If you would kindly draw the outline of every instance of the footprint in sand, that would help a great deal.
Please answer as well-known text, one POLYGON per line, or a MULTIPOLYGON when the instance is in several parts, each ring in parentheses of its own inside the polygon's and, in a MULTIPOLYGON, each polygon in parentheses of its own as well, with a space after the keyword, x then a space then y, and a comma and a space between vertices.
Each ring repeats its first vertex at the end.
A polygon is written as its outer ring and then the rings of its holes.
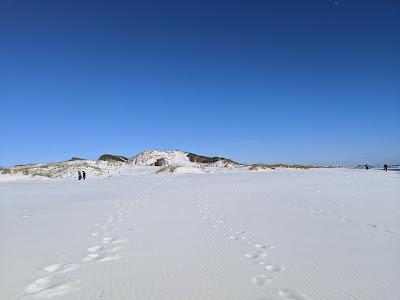
POLYGON ((128 242, 128 239, 118 239, 116 240, 112 240, 111 243, 114 244, 120 244, 128 242))
POLYGON ((247 258, 252 259, 256 259, 260 258, 265 257, 269 254, 268 253, 264 251, 251 251, 253 252, 246 253, 244 256, 247 258))
POLYGON ((225 227, 225 224, 218 222, 214 224, 211 226, 214 228, 220 228, 225 227))
POLYGON ((266 271, 267 270, 273 272, 279 272, 284 270, 284 268, 277 265, 267 264, 265 266, 266 271))
POLYGON ((119 259, 121 257, 118 255, 105 255, 104 251, 100 253, 92 253, 88 254, 85 258, 82 259, 82 262, 87 262, 85 263, 94 262, 102 262, 119 259))
POLYGON ((113 243, 114 238, 110 236, 106 236, 102 238, 102 243, 107 244, 111 243, 112 241, 113 243))
POLYGON ((245 231, 238 232, 236 231, 230 230, 229 231, 234 233, 228 237, 229 239, 234 240, 245 240, 247 237, 247 232, 245 231))
POLYGON ((47 266, 42 269, 45 271, 51 273, 56 272, 60 270, 61 270, 61 269, 63 265, 61 264, 53 264, 48 266, 47 266))
POLYGON ((78 280, 69 281, 65 281, 67 280, 56 277, 48 276, 46 277, 42 277, 35 280, 24 289, 24 293, 27 295, 34 295, 39 298, 49 298, 62 295, 70 292, 77 289, 76 285, 78 280))
POLYGON ((254 247, 258 249, 271 249, 276 248, 272 245, 267 245, 255 243, 256 244, 253 244, 254 247))
POLYGON ((293 290, 287 289, 283 289, 278 292, 278 295, 288 300, 312 300, 309 297, 301 293, 297 292, 293 290))
POLYGON ((99 260, 103 257, 101 253, 91 253, 86 256, 86 257, 82 259, 82 262, 93 262, 99 260))
POLYGON ((252 278, 251 277, 251 282, 256 285, 261 286, 272 281, 273 277, 269 275, 261 275, 257 276, 256 276, 252 278))
POLYGON ((246 239, 246 236, 236 235, 232 235, 228 237, 229 239, 234 240, 242 240, 246 239))
POLYGON ((98 260, 99 262, 103 262, 107 261, 116 260, 120 258, 120 256, 118 255, 109 255, 111 256, 106 256, 98 260))
POLYGON ((104 250, 104 247, 102 246, 92 246, 94 247, 90 247, 86 250, 91 253, 96 253, 104 250))
POLYGON ((377 224, 369 223, 363 223, 362 226, 364 226, 371 230, 383 230, 381 226, 377 224))
POLYGON ((340 217, 341 221, 345 222, 350 223, 353 221, 345 217, 340 217))
POLYGON ((39 278, 33 281, 23 290, 26 295, 34 295, 41 298, 49 298, 62 295, 72 291, 78 289, 77 285, 78 281, 77 279, 66 278, 62 274, 76 270, 79 266, 76 264, 63 264, 55 264, 49 265, 43 268, 43 271, 47 272, 49 275, 39 278))
POLYGON ((79 267, 78 266, 77 264, 53 264, 43 268, 43 270, 49 273, 56 273, 54 272, 65 273, 70 272, 75 270, 79 267))
MULTIPOLYGON (((81 261, 86 262, 93 261, 101 259, 104 255, 103 253, 105 250, 107 246, 105 245, 97 245, 87 248, 87 252, 90 253, 81 261)), ((108 240, 111 244, 111 240, 108 239, 113 237, 103 237, 104 240, 108 242, 108 240)))

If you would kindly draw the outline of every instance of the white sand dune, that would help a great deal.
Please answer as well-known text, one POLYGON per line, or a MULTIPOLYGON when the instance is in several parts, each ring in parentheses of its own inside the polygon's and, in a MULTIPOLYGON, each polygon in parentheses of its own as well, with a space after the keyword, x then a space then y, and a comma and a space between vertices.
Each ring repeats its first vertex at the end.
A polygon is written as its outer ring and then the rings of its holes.
POLYGON ((145 169, 139 171, 105 177, 90 178, 85 183, 69 179, 43 180, 0 180, 0 299, 206 299, 292 299, 296 300, 313 299, 400 299, 400 175, 395 172, 338 169, 288 170, 284 169, 266 172, 232 171, 196 174, 146 174, 145 169))

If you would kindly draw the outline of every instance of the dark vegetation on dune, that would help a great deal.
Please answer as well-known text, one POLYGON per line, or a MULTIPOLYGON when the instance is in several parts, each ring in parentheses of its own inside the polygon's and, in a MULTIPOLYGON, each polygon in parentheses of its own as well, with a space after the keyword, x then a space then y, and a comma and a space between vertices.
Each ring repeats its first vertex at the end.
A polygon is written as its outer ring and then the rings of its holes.
POLYGON ((73 157, 69 160, 67 161, 74 161, 81 160, 85 160, 85 159, 77 157, 73 157))
POLYGON ((109 161, 119 162, 123 162, 127 163, 128 162, 128 158, 123 156, 107 154, 104 154, 100 156, 98 160, 109 161))
POLYGON ((187 155, 189 159, 191 162, 206 163, 208 164, 213 163, 219 161, 225 161, 237 164, 237 163, 229 159, 221 157, 211 157, 203 156, 192 153, 188 153, 187 155))
POLYGON ((154 164, 154 166, 164 166, 168 165, 167 160, 166 162, 165 158, 159 158, 159 160, 158 158, 154 164))

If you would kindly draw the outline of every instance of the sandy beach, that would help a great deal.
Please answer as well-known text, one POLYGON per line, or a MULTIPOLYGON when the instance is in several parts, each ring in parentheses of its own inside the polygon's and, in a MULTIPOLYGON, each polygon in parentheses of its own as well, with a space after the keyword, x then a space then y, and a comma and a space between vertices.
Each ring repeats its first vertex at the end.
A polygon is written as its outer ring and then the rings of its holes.
POLYGON ((90 178, 84 182, 71 179, 17 179, 9 182, 3 175, 0 185, 0 226, 2 241, 0 252, 0 299, 9 299, 256 299, 400 299, 398 280, 400 273, 400 173, 394 172, 337 169, 281 170, 254 172, 236 170, 201 174, 155 174, 143 171, 90 178))

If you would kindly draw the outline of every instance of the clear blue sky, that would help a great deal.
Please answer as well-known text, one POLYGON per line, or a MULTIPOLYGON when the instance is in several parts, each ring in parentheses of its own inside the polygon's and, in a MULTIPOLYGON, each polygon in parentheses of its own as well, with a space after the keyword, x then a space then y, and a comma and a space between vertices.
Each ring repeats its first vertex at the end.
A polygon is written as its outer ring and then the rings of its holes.
POLYGON ((242 162, 342 163, 400 163, 400 2, 396 0, 368 1, 291 0, 257 1, 84 1, 59 0, 37 1, 0 0, 0 102, 1 118, 0 165, 63 160, 75 156, 96 159, 102 152, 131 156, 145 149, 179 149, 209 155, 222 155, 242 162))

